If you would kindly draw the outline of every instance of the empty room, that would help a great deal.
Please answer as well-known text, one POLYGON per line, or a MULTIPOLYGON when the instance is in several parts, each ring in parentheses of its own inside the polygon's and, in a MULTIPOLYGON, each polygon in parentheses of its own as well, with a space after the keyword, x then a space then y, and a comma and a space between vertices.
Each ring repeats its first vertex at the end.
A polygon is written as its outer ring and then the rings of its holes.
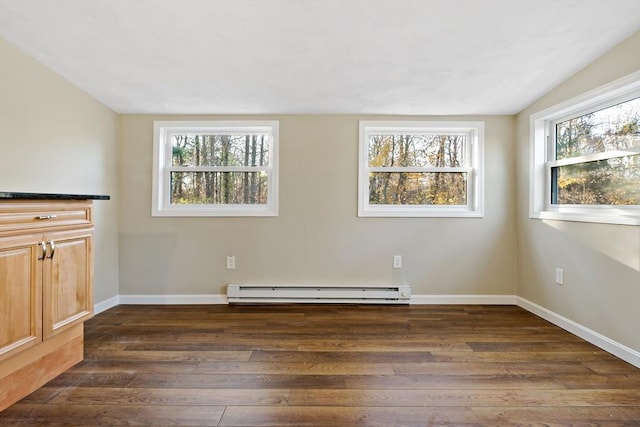
POLYGON ((566 425, 640 426, 640 0, 547 1, 463 0, 0 0, 0 425, 299 426, 457 426, 566 425))

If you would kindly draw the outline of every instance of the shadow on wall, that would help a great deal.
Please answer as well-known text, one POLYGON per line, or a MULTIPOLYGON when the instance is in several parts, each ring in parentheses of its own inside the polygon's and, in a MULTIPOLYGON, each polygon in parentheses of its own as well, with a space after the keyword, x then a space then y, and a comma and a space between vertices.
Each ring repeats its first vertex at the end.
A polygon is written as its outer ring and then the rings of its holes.
POLYGON ((626 266, 640 273, 640 227, 604 224, 586 224, 577 222, 561 221, 551 221, 543 220, 544 224, 561 232, 567 237, 578 244, 594 251, 626 266), (587 227, 589 232, 584 232, 587 227))
POLYGON ((177 243, 176 233, 120 233, 119 238, 119 260, 120 272, 126 272, 126 277, 121 273, 120 282, 121 293, 142 294, 148 293, 157 294, 160 289, 170 290, 171 267, 174 263, 177 243))

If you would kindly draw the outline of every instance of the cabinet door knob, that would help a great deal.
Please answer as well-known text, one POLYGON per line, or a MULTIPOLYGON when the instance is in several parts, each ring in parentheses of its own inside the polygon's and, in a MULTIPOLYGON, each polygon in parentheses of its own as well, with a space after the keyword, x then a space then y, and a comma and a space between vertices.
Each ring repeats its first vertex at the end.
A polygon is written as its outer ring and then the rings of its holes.
POLYGON ((51 259, 53 259, 55 252, 55 245, 53 240, 49 241, 49 245, 51 250, 50 254, 48 258, 51 259))
POLYGON ((46 258, 47 250, 47 245, 45 241, 41 241, 38 245, 39 245, 42 251, 42 254, 39 258, 38 256, 38 260, 42 260, 46 258))

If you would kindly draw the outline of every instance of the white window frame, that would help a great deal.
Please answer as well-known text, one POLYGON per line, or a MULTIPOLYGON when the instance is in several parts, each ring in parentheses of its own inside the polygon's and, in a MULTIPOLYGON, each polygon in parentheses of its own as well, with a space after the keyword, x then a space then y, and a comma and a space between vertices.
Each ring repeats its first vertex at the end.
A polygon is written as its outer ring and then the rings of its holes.
POLYGON ((154 121, 152 216, 170 217, 219 216, 278 216, 278 146, 279 122, 274 121, 154 121), (170 174, 172 170, 186 170, 182 168, 176 168, 172 166, 172 152, 171 135, 185 132, 207 134, 267 134, 269 138, 269 164, 263 167, 225 167, 221 166, 203 167, 192 167, 188 170, 203 171, 236 172, 241 171, 263 171, 267 173, 267 204, 189 204, 179 205, 170 203, 170 174))
POLYGON ((358 192, 358 217, 484 217, 484 122, 480 121, 359 121, 359 169, 358 192), (369 138, 371 134, 466 134, 468 143, 466 149, 466 165, 459 167, 389 168, 373 168, 369 166, 369 138), (378 171, 392 172, 467 172, 467 205, 387 205, 371 204, 369 200, 369 173, 378 171))
POLYGON ((555 124, 579 116, 603 109, 640 96, 640 72, 636 72, 536 113, 530 116, 530 172, 529 195, 529 218, 541 219, 632 225, 640 225, 640 205, 625 206, 621 205, 564 205, 552 204, 551 169, 555 167, 640 153, 640 149, 630 149, 623 152, 606 152, 559 160, 555 160, 555 124))

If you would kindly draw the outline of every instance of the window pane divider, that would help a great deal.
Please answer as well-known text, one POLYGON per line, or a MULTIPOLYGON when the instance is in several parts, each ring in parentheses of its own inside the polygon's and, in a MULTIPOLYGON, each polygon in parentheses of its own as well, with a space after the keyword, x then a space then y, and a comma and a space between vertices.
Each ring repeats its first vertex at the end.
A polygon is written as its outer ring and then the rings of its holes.
POLYGON ((466 167, 368 167, 369 172, 378 173, 470 173, 472 170, 472 168, 466 167))
POLYGON ((272 167, 234 166, 174 166, 166 168, 170 172, 268 172, 272 170, 272 167))
POLYGON ((210 130, 192 130, 188 129, 180 130, 166 133, 170 137, 187 135, 202 136, 228 136, 232 137, 257 136, 263 136, 269 139, 270 135, 266 130, 253 130, 249 129, 245 130, 239 130, 231 128, 228 128, 228 130, 220 129, 210 130))
POLYGON ((628 156, 632 156, 640 154, 640 147, 635 147, 622 150, 615 150, 592 154, 551 161, 547 162, 548 166, 551 167, 565 166, 590 162, 628 156))

